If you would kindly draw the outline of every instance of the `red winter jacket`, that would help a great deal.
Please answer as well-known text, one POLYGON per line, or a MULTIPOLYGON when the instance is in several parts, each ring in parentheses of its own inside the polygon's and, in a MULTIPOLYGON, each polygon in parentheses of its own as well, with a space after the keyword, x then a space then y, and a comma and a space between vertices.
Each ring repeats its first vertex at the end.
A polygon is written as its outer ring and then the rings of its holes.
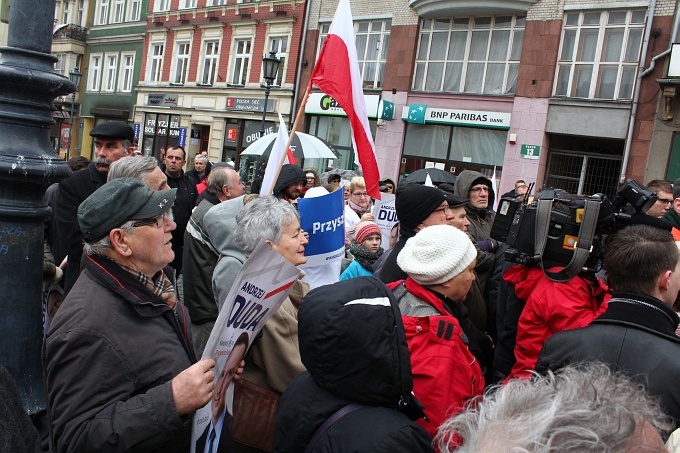
POLYGON ((504 275, 503 280, 514 285, 517 298, 527 301, 518 322, 516 346, 514 350, 517 361, 506 381, 515 378, 526 378, 531 376, 530 371, 534 369, 539 355, 546 340, 554 333, 587 326, 605 311, 611 295, 606 293, 608 287, 598 279, 594 280, 577 276, 566 282, 560 283, 550 280, 539 267, 512 266, 504 275))
POLYGON ((450 417, 463 411, 468 401, 477 396, 482 395, 485 385, 480 366, 463 341, 463 332, 457 320, 446 308, 442 300, 410 278, 392 283, 387 286, 394 291, 399 303, 411 358, 413 381, 413 393, 425 407, 424 411, 430 422, 421 419, 416 422, 423 426, 433 438, 442 423, 450 417), (409 316, 409 313, 422 312, 424 310, 433 314, 422 316, 409 316))

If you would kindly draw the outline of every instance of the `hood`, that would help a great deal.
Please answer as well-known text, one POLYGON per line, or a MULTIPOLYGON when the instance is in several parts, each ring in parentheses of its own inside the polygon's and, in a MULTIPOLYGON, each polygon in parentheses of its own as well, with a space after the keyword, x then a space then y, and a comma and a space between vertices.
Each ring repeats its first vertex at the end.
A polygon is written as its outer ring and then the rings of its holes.
POLYGON ((236 216, 244 207, 244 200, 245 194, 233 199, 227 200, 212 207, 205 215, 203 221, 206 231, 211 241, 218 252, 222 255, 228 255, 240 259, 241 263, 245 261, 245 256, 243 251, 236 243, 234 239, 234 235, 236 228, 236 216))
POLYGON ((543 270, 537 266, 531 266, 515 265, 508 269, 502 277, 504 281, 513 285, 514 286, 517 297, 525 301, 527 300, 538 284, 541 281, 544 274, 543 270))
POLYGON ((495 194, 493 190, 493 186, 490 179, 484 176, 482 173, 470 170, 463 170, 457 177, 454 188, 454 194, 467 199, 469 198, 469 191, 471 187, 477 183, 484 183, 490 188, 489 197, 488 210, 491 210, 494 204, 495 198, 495 194))
POLYGON ((291 184, 298 182, 306 182, 306 178, 305 173, 302 168, 296 165, 290 164, 286 164, 282 166, 282 167, 273 190, 273 195, 279 196, 284 188, 291 184))
POLYGON ((412 378, 409 352, 397 302, 393 295, 381 281, 371 277, 362 277, 316 288, 307 295, 299 311, 299 340, 302 362, 319 386, 338 396, 353 401, 395 408, 408 399, 412 389, 412 378))

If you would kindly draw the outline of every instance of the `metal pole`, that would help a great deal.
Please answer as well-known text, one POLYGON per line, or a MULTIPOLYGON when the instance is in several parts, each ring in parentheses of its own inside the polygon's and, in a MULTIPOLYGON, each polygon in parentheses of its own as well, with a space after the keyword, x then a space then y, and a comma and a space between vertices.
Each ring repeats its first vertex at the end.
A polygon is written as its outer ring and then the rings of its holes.
POLYGON ((3 292, 0 302, 0 360, 16 381, 25 407, 30 415, 45 408, 41 358, 42 332, 42 280, 44 221, 50 212, 43 195, 47 187, 70 174, 70 170, 63 159, 56 157, 50 141, 50 128, 55 122, 52 117, 54 98, 74 92, 76 87, 69 79, 54 73, 53 65, 58 60, 51 55, 52 34, 55 0, 23 0, 12 2, 9 18, 8 47, 0 47, 0 166, 0 286, 3 292))
POLYGON ((67 147, 65 159, 68 160, 70 155, 70 150, 72 141, 73 119, 74 114, 75 94, 75 90, 72 94, 72 98, 70 116, 69 134, 68 143, 68 147, 67 147))
MULTIPOLYGON (((266 79, 265 89, 264 94, 265 96, 264 100, 265 100, 264 104, 263 113, 260 132, 260 139, 265 135, 265 128, 266 116, 268 104, 268 98, 270 94, 271 82, 269 79, 266 79)), ((258 160, 256 165, 254 179, 258 177, 260 172, 261 160, 261 156, 258 156, 258 160)))

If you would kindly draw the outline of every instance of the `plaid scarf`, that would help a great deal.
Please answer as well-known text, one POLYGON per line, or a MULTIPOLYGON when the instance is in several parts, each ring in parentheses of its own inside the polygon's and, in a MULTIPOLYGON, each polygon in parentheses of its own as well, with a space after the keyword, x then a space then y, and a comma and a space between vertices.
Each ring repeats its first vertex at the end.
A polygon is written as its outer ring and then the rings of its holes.
POLYGON ((120 267, 132 275, 141 283, 153 294, 161 298, 166 304, 172 308, 173 312, 177 315, 176 298, 175 287, 162 270, 157 273, 151 278, 144 274, 134 269, 128 267, 119 263, 117 263, 120 267))

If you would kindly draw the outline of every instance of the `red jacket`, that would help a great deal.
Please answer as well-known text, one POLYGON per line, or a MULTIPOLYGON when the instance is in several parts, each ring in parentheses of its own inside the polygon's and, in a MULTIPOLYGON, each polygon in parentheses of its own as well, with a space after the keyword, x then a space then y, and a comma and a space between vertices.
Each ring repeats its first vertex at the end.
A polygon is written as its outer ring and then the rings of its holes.
POLYGON ((516 297, 527 302, 518 321, 517 339, 514 351, 517 361, 506 381, 513 378, 524 378, 532 376, 530 371, 534 369, 539 355, 546 340, 554 333, 587 326, 605 310, 611 295, 606 293, 608 287, 598 279, 592 280, 577 276, 566 282, 560 283, 550 280, 539 267, 512 266, 504 275, 503 280, 515 286, 516 297))
POLYGON ((429 422, 421 419, 416 422, 423 426, 433 438, 442 423, 450 417, 461 412, 472 398, 482 395, 485 385, 480 366, 462 339, 463 333, 456 318, 446 309, 442 300, 410 278, 387 285, 393 289, 399 300, 412 365, 413 383, 413 392, 424 406, 429 422), (413 297, 419 301, 429 305, 441 314, 420 317, 410 316, 403 304, 409 300, 413 301, 413 297), (408 294, 400 295, 401 290, 397 287, 403 283, 408 294))

